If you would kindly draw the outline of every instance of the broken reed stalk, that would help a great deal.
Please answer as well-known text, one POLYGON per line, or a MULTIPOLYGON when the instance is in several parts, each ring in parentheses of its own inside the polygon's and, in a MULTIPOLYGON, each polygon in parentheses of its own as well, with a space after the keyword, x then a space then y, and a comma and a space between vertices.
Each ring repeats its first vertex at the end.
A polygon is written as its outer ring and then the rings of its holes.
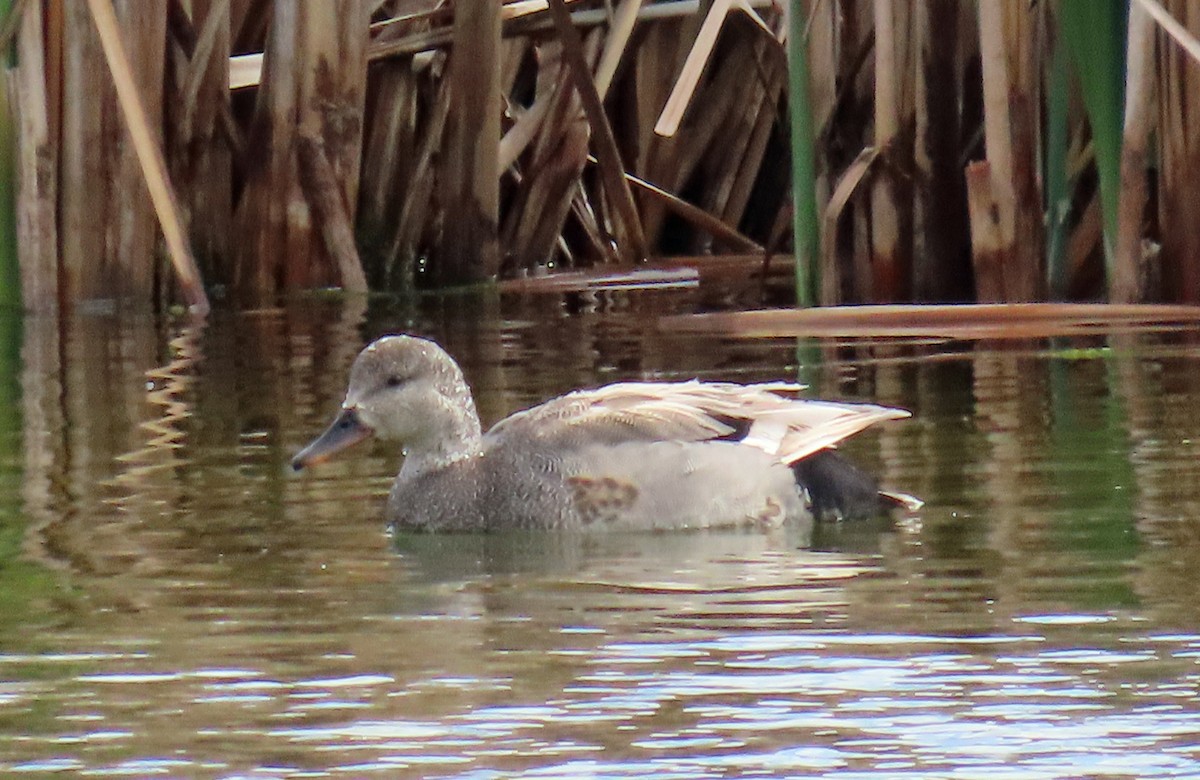
MULTIPOLYGON (((520 166, 515 166, 511 174, 519 186, 501 231, 502 241, 514 262, 525 269, 546 265, 558 249, 566 260, 571 255, 558 240, 577 194, 576 186, 586 164, 590 133, 577 92, 571 88, 572 79, 563 61, 563 46, 557 40, 540 47, 538 76, 536 81, 534 103, 546 106, 546 115, 539 125, 533 145, 520 166)), ((589 41, 587 60, 592 61, 598 39, 594 34, 589 41)))
POLYGON ((584 57, 582 44, 578 31, 573 25, 563 0, 547 0, 563 49, 564 60, 578 93, 596 143, 596 154, 607 197, 617 217, 618 235, 618 250, 626 263, 642 261, 648 256, 646 240, 636 205, 624 176, 625 168, 593 79, 584 57))
POLYGON ((441 150, 445 127, 450 109, 448 95, 450 80, 443 79, 432 107, 433 115, 429 120, 427 131, 416 156, 405 197, 396 220, 395 231, 383 254, 385 287, 410 293, 414 289, 417 258, 417 240, 427 216, 433 210, 428 196, 434 185, 434 160, 441 150))
POLYGON ((597 68, 595 81, 597 93, 601 102, 605 99, 619 64, 625 51, 644 0, 621 0, 621 4, 616 9, 601 58, 597 68))
POLYGON ((838 265, 838 255, 836 243, 837 231, 843 212, 879 156, 879 148, 870 146, 863 149, 858 156, 846 169, 838 180, 825 208, 821 233, 821 273, 822 287, 820 300, 823 305, 833 305, 841 302, 841 274, 838 265))
POLYGON ((664 136, 673 136, 677 131, 698 84, 701 76, 734 0, 713 0, 702 23, 669 97, 655 126, 655 132, 664 136))
POLYGON ((641 191, 663 203, 668 210, 687 220, 716 238, 728 243, 730 247, 745 252, 762 252, 763 247, 710 213, 685 201, 647 181, 630 173, 625 173, 626 179, 641 191))
POLYGON ((350 293, 366 293, 368 288, 358 255, 351 218, 344 196, 342 185, 326 155, 324 144, 319 138, 300 136, 297 149, 301 182, 313 212, 327 252, 338 268, 342 287, 350 293))
POLYGON ((88 4, 100 38, 101 45, 112 75, 128 132, 141 166, 147 188, 154 206, 182 292, 192 312, 200 316, 208 315, 210 307, 197 266, 188 246, 174 193, 167 175, 165 160, 148 124, 129 61, 121 41, 119 26, 110 0, 88 0, 88 4))

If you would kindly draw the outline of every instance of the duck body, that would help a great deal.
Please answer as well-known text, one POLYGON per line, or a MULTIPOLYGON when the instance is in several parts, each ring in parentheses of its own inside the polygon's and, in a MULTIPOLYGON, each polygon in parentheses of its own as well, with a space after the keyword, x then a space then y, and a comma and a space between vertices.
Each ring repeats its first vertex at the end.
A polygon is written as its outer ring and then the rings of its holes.
POLYGON ((915 507, 915 498, 878 491, 873 479, 829 449, 839 441, 876 422, 909 416, 906 411, 879 406, 802 400, 792 397, 802 387, 787 383, 747 385, 702 382, 624 383, 571 393, 510 416, 483 434, 470 391, 455 361, 433 342, 409 336, 388 336, 366 347, 355 361, 342 410, 327 431, 296 455, 292 466, 303 469, 370 435, 403 442, 407 456, 387 498, 387 519, 396 528, 436 532, 535 529, 598 532, 630 530, 650 531, 718 527, 771 527, 812 522, 813 513, 858 514, 876 512, 889 501, 915 507))
POLYGON ((556 457, 511 446, 487 447, 479 455, 415 475, 401 470, 389 494, 387 514, 394 527, 433 531, 486 531, 506 528, 605 531, 632 530, 663 530, 741 525, 775 526, 790 521, 805 521, 808 514, 804 497, 790 469, 780 468, 764 453, 738 451, 737 445, 722 442, 699 446, 673 442, 634 442, 582 449, 556 457), (655 489, 662 485, 675 485, 679 491, 655 489), (508 464, 525 464, 515 470, 508 464))

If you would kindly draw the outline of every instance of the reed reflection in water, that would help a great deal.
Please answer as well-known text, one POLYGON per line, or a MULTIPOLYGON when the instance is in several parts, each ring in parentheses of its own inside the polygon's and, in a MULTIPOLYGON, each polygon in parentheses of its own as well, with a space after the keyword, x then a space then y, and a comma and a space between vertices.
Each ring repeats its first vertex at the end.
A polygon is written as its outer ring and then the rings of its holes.
POLYGON ((569 777, 859 776, 1180 777, 1200 775, 1200 616, 1195 600, 1200 559, 1200 380, 1195 333, 1129 334, 1048 342, 736 341, 660 333, 654 317, 695 305, 686 292, 565 304, 548 317, 545 301, 438 299, 415 311, 314 300, 259 314, 217 316, 204 328, 111 316, 22 327, 20 392, 4 415, 0 563, 0 769, 9 774, 79 773, 186 776, 249 776, 569 777), (802 377, 820 397, 870 400, 912 408, 915 418, 853 440, 849 453, 893 485, 928 499, 927 511, 909 522, 823 527, 810 551, 789 538, 740 533, 634 535, 595 539, 553 535, 388 537, 380 513, 399 455, 371 446, 298 478, 286 472, 288 456, 322 426, 341 398, 347 367, 362 343, 394 329, 435 336, 462 361, 486 421, 568 389, 628 378, 761 380, 802 377))

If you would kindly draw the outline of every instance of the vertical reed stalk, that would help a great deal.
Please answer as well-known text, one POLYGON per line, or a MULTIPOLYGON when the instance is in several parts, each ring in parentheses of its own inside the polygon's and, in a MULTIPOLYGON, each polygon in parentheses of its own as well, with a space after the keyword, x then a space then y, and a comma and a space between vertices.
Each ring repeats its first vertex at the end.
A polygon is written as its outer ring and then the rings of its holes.
MULTIPOLYGON (((7 84, 0 84, 0 309, 20 307, 22 298, 20 265, 18 257, 16 199, 18 177, 16 148, 19 135, 19 119, 17 108, 19 87, 11 81, 7 84)), ((12 0, 0 0, 0 19, 7 20, 14 11, 12 0)), ((6 65, 10 57, 5 53, 1 53, 6 65)), ((19 2, 16 11, 21 11, 19 2)))
POLYGON ((1045 163, 1048 285, 1051 297, 1065 299, 1068 283, 1067 245, 1068 231, 1067 218, 1070 207, 1071 194, 1067 175, 1069 132, 1068 124, 1069 90, 1070 84, 1065 46, 1060 35, 1054 44, 1048 81, 1046 129, 1047 133, 1045 163))
POLYGON ((794 241, 796 302, 798 306, 807 307, 814 305, 819 282, 817 271, 819 258, 820 236, 820 224, 818 212, 814 142, 814 125, 809 90, 808 48, 805 33, 806 22, 805 5, 801 0, 790 0, 788 39, 790 132, 792 164, 793 234, 794 241))
POLYGON ((54 71, 48 64, 48 54, 41 15, 37 6, 26 3, 26 13, 18 33, 17 46, 20 64, 10 84, 19 121, 17 196, 17 254, 20 259, 22 298, 26 310, 42 314, 54 314, 59 308, 57 197, 57 145, 51 130, 46 77, 54 71))
POLYGON ((106 69, 87 4, 80 2, 69 2, 64 5, 61 153, 58 209, 61 233, 72 240, 62 242, 60 262, 64 301, 74 302, 103 296, 107 254, 106 228, 110 212, 115 206, 104 151, 114 146, 111 80, 98 78, 106 69))
MULTIPOLYGON (((163 82, 167 4, 163 2, 148 5, 130 4, 125 7, 119 21, 119 36, 128 66, 128 84, 122 84, 119 66, 114 67, 114 50, 104 28, 100 28, 101 42, 116 84, 118 100, 131 142, 119 144, 112 159, 117 200, 123 204, 116 212, 116 234, 113 249, 113 289, 119 296, 147 305, 153 301, 158 239, 156 213, 163 228, 169 254, 185 265, 194 265, 177 200, 170 184, 162 148, 163 82), (142 178, 160 175, 171 192, 164 197, 148 179, 145 187, 142 178), (161 168, 161 173, 151 173, 152 168, 161 168), (132 108, 131 97, 140 108, 132 108), (135 112, 141 113, 141 119, 134 119, 135 112)), ((187 272, 192 279, 187 285, 202 292, 199 272, 187 272)), ((112 8, 110 0, 93 2, 93 15, 106 3, 112 8)))
MULTIPOLYGON (((1197 109, 1195 102, 1200 92, 1200 65, 1190 59, 1181 47, 1169 42, 1162 46, 1158 70, 1160 80, 1158 94, 1159 115, 1158 128, 1161 146, 1161 179, 1159 193, 1159 217, 1162 239, 1164 297, 1179 302, 1200 303, 1200 200, 1194 193, 1195 182, 1200 181, 1200 123, 1189 120, 1197 109)), ((1165 5, 1166 9, 1177 22, 1182 22, 1193 36, 1200 30, 1200 11, 1195 0, 1176 0, 1165 5)))
POLYGON ((190 240, 209 282, 227 284, 233 275, 231 265, 234 144, 227 131, 233 124, 229 83, 229 65, 231 49, 231 0, 193 0, 191 17, 180 13, 183 9, 172 0, 172 36, 179 46, 174 79, 178 92, 168 97, 166 109, 170 123, 168 130, 170 161, 186 214, 190 240))
POLYGON ((310 243, 310 267, 297 266, 298 274, 293 278, 290 262, 285 279, 286 287, 298 288, 339 283, 347 291, 366 292, 366 281, 354 242, 352 221, 358 196, 367 67, 366 52, 369 19, 367 6, 358 0, 304 3, 299 33, 303 59, 298 88, 300 107, 297 147, 301 189, 323 243, 310 243))
POLYGON ((499 193, 498 144, 500 136, 500 4, 492 2, 455 4, 453 39, 448 71, 450 108, 446 123, 446 146, 442 164, 441 197, 444 216, 443 237, 437 265, 438 280, 443 284, 456 284, 495 276, 499 267, 499 193))
POLYGON ((1010 102, 1011 81, 1006 53, 1004 0, 979 0, 980 52, 983 83, 986 161, 980 164, 979 175, 968 174, 968 190, 976 190, 971 213, 979 301, 1004 301, 1008 296, 1003 268, 1016 240, 1015 201, 1010 102), (998 289, 987 289, 982 284, 987 279, 999 284, 998 289))
POLYGON ((914 254, 922 259, 920 263, 914 262, 914 297, 918 300, 949 302, 970 300, 972 292, 969 260, 970 242, 964 178, 959 162, 962 133, 961 100, 957 98, 962 89, 960 75, 962 45, 957 34, 948 34, 947 30, 958 30, 967 12, 958 0, 922 0, 915 5, 915 27, 920 50, 917 87, 914 154, 914 207, 920 211, 914 218, 914 254))
POLYGON ((905 109, 900 79, 909 76, 904 64, 907 60, 900 50, 909 39, 908 11, 890 0, 874 0, 875 39, 875 143, 885 164, 877 167, 872 183, 871 204, 872 268, 872 299, 893 301, 908 299, 911 286, 911 210, 910 188, 906 186, 908 165, 907 141, 902 135, 905 109))
POLYGON ((1034 9, 1008 0, 979 0, 979 29, 984 101, 984 117, 987 159, 968 170, 968 188, 979 300, 1031 301, 1040 298, 1045 286, 1042 251, 1043 235, 1042 197, 1037 174, 1038 135, 1037 108, 1038 57, 1033 38, 1034 9), (980 283, 991 279, 1000 282, 997 289, 985 289, 980 283))
POLYGON ((1126 58, 1127 78, 1120 169, 1121 181, 1109 301, 1116 303, 1134 303, 1143 300, 1146 294, 1142 252, 1142 225, 1149 194, 1148 190, 1147 169, 1152 121, 1151 107, 1154 87, 1154 25, 1149 15, 1138 0, 1134 0, 1129 7, 1126 58))

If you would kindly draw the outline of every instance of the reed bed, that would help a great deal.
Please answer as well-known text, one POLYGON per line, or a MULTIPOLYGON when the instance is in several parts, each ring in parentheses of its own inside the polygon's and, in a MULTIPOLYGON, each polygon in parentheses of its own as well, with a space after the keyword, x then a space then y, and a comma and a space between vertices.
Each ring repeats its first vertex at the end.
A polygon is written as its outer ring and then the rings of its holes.
POLYGON ((237 306, 270 305, 281 292, 335 286, 354 292, 455 285, 499 278, 535 278, 560 269, 623 274, 671 257, 736 256, 729 274, 765 278, 775 255, 793 255, 798 303, 1084 300, 1199 302, 1200 298, 1200 124, 1194 117, 1200 86, 1200 4, 1192 0, 1061 0, 1054 2, 919 0, 519 0, 474 3, 431 0, 12 0, 1 4, 0 44, 10 52, 0 160, 11 159, 16 196, 11 214, 0 205, 0 241, 16 232, 16 252, 0 252, 6 301, 19 279, 24 308, 46 312, 98 300, 150 305, 178 300, 203 312, 213 296, 237 306))

